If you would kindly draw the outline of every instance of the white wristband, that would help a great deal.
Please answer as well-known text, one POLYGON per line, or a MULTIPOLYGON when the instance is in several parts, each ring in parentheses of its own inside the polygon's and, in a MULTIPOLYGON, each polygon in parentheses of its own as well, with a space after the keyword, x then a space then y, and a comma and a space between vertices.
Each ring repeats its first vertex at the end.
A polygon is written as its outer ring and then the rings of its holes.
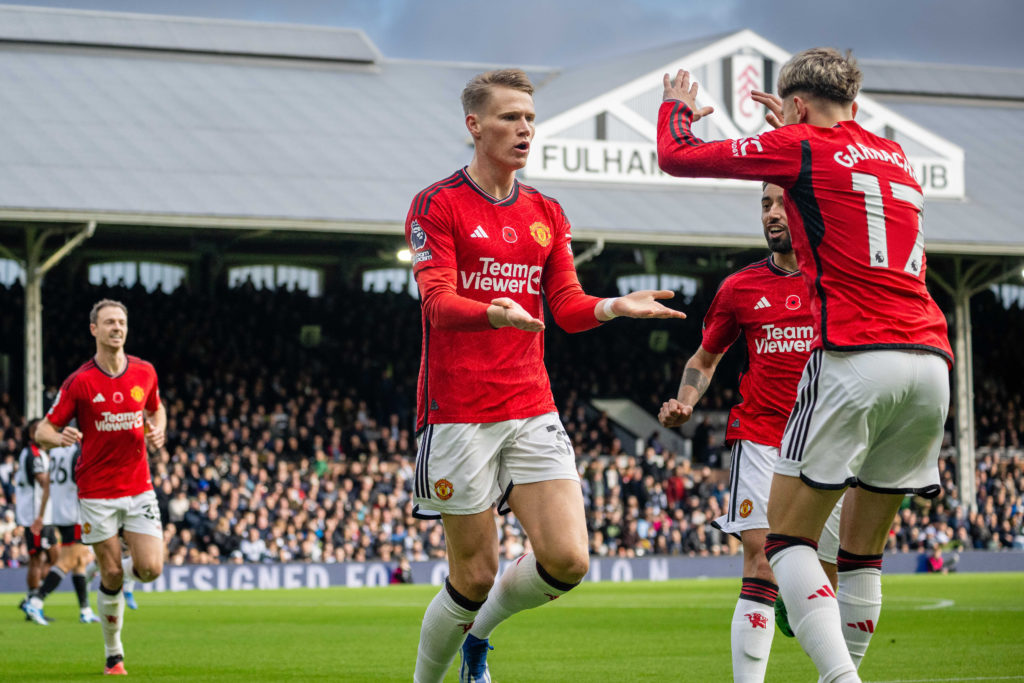
POLYGON ((617 299, 617 297, 613 297, 611 298, 605 298, 601 305, 601 310, 606 319, 613 319, 619 316, 612 311, 612 305, 617 299))

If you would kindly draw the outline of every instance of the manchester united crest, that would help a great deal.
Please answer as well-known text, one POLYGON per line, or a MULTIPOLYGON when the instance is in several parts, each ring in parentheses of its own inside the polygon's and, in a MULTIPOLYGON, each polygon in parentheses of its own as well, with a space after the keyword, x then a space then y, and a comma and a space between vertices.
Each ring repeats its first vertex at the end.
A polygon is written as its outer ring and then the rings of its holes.
POLYGON ((744 615, 750 622, 752 628, 756 628, 767 629, 768 622, 766 616, 759 612, 752 612, 744 615))
POLYGON ((744 499, 741 503, 739 509, 739 513, 742 518, 748 517, 751 513, 753 508, 752 501, 749 499, 744 499))
POLYGON ((454 489, 452 483, 446 479, 440 479, 435 482, 434 487, 435 492, 440 500, 446 501, 453 495, 454 489))
POLYGON ((85 522, 87 523, 84 523, 82 528, 83 528, 84 533, 88 534, 91 532, 92 528, 90 522, 85 522))
POLYGON ((133 400, 137 402, 141 402, 145 396, 144 391, 141 386, 136 385, 130 390, 130 394, 133 400))
POLYGON ((529 228, 531 236, 542 247, 547 247, 551 242, 552 236, 550 228, 541 222, 535 222, 529 228))

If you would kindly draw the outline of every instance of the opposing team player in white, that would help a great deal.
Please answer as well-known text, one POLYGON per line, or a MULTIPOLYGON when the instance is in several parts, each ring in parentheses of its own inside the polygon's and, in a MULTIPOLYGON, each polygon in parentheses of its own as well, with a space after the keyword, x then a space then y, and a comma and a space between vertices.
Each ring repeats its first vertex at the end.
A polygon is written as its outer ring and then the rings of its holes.
POLYGON ((74 474, 81 448, 77 445, 50 449, 47 453, 49 460, 50 498, 53 523, 60 535, 60 554, 43 581, 37 595, 40 610, 47 596, 58 587, 65 577, 70 573, 79 604, 80 614, 79 620, 83 623, 99 623, 99 619, 93 612, 89 604, 86 570, 93 558, 93 553, 82 541, 78 490, 74 474))
POLYGON ((40 448, 33 438, 39 420, 30 420, 25 429, 24 446, 19 455, 17 474, 15 478, 15 506, 16 523, 23 527, 25 540, 29 556, 29 563, 27 575, 28 593, 20 605, 27 619, 46 626, 49 622, 43 614, 41 601, 38 597, 43 569, 56 560, 56 537, 52 522, 50 497, 49 460, 45 450, 40 448))

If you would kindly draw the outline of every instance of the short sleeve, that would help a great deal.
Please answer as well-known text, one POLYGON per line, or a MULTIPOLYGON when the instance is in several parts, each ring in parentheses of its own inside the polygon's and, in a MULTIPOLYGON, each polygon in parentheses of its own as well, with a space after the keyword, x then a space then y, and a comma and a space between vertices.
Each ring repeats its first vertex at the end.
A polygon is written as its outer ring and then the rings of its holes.
POLYGON ((46 457, 40 452, 33 450, 33 457, 31 460, 31 465, 33 478, 38 475, 47 472, 49 464, 46 457))
POLYGON ((708 352, 714 354, 721 354, 726 352, 739 336, 741 329, 735 315, 735 308, 733 304, 733 289, 728 278, 718 290, 704 319, 704 324, 702 346, 708 352))
POLYGON ((77 376, 72 374, 63 384, 57 394, 52 405, 46 415, 47 420, 56 427, 61 428, 65 426, 75 416, 76 406, 76 396, 78 383, 75 381, 77 376))

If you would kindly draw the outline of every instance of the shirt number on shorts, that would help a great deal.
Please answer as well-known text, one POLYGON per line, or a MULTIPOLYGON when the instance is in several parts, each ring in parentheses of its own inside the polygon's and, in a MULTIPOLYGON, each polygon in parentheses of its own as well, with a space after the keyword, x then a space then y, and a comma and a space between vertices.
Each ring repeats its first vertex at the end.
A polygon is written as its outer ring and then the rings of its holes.
POLYGON ((564 449, 566 456, 573 456, 573 446, 565 430, 554 426, 549 426, 547 431, 551 432, 555 439, 556 445, 559 448, 564 449))
POLYGON ((154 521, 158 521, 158 512, 154 509, 154 505, 152 503, 148 503, 142 506, 142 513, 145 518, 154 521))

